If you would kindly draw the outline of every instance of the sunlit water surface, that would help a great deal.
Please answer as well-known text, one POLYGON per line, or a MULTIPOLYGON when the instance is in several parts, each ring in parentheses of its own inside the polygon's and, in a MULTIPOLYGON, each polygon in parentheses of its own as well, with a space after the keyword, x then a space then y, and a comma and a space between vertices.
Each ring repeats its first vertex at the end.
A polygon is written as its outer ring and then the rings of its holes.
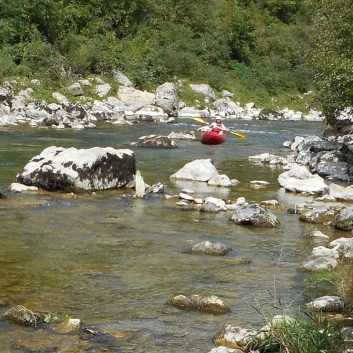
MULTIPOLYGON (((295 135, 321 134, 324 126, 320 123, 239 121, 226 121, 228 128, 248 134, 246 141, 230 135, 225 143, 219 146, 203 146, 199 141, 177 141, 178 148, 169 150, 132 148, 135 152, 137 168, 149 184, 160 182, 167 184, 167 194, 177 194, 184 188, 194 189, 196 197, 214 196, 233 201, 243 195, 248 202, 276 199, 284 206, 283 211, 273 211, 282 223, 275 230, 237 226, 229 221, 231 213, 212 214, 180 209, 176 205, 176 199, 164 200, 162 195, 151 195, 147 200, 123 196, 133 193, 127 189, 73 195, 58 193, 7 194, 7 198, 0 201, 0 298, 4 304, 0 309, 0 315, 19 303, 33 310, 46 311, 79 318, 85 322, 116 337, 116 341, 106 351, 119 352, 207 352, 214 347, 211 336, 225 323, 259 327, 264 320, 254 308, 257 302, 269 310, 275 296, 287 305, 294 305, 304 300, 301 294, 305 286, 304 275, 296 268, 310 253, 314 245, 307 235, 312 230, 321 230, 332 239, 342 235, 327 227, 300 223, 296 216, 286 213, 284 209, 309 198, 284 193, 276 180, 282 169, 248 161, 248 157, 265 152, 286 156, 290 150, 281 149, 282 141, 293 139, 295 135), (203 183, 174 182, 168 178, 187 162, 210 157, 220 172, 241 182, 232 189, 208 187, 203 183), (218 295, 232 308, 227 315, 216 316, 195 312, 182 312, 166 304, 167 300, 177 294, 218 295), (234 249, 223 257, 192 255, 186 251, 191 241, 198 242, 206 240, 219 241, 234 249), (255 189, 248 185, 251 180, 264 180, 271 183, 267 188, 255 189)), ((172 131, 196 130, 199 126, 187 118, 176 124, 157 124, 145 123, 124 127, 102 123, 94 130, 83 131, 42 129, 24 127, 0 128, 0 185, 4 192, 27 161, 49 146, 88 148, 95 146, 121 148, 130 148, 125 144, 149 133, 168 134, 172 131)), ((65 335, 46 340, 43 330, 21 327, 0 319, 0 352, 89 352, 80 346, 75 351, 65 335)), ((89 351, 100 352, 99 346, 89 351)))

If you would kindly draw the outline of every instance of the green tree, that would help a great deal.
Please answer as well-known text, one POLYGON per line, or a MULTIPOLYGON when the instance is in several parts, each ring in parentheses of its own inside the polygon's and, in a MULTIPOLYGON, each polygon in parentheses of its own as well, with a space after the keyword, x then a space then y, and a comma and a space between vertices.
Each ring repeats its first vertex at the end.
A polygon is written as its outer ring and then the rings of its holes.
POLYGON ((312 35, 314 46, 313 50, 308 55, 308 60, 314 71, 314 80, 317 90, 317 100, 321 107, 326 119, 326 123, 332 126, 340 128, 337 118, 346 107, 353 106, 353 9, 351 0, 326 0, 314 1, 310 0, 311 5, 316 7, 317 13, 312 35))

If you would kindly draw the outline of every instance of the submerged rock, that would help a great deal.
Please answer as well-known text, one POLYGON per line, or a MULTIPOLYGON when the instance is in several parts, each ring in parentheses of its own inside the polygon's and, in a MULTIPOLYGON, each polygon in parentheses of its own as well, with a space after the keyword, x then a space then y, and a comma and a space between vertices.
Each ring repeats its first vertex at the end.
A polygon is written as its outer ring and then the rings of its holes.
POLYGON ((169 304, 177 308, 182 310, 193 311, 197 311, 204 312, 216 315, 220 314, 224 314, 230 311, 230 309, 221 299, 214 295, 207 297, 202 297, 198 295, 194 295, 190 297, 186 297, 185 295, 178 295, 167 301, 169 304))
POLYGON ((35 326, 39 324, 44 322, 45 318, 45 314, 43 313, 38 312, 34 312, 28 309, 21 305, 17 305, 19 306, 13 308, 4 313, 4 318, 9 320, 10 321, 23 325, 31 325, 35 326))
POLYGON ((232 250, 231 248, 223 244, 218 242, 214 243, 212 243, 209 241, 204 241, 193 245, 189 247, 188 251, 194 253, 223 256, 227 254, 228 252, 232 250))
POLYGON ((137 142, 133 142, 129 145, 143 148, 159 148, 168 149, 177 148, 177 144, 170 138, 167 136, 147 135, 149 136, 143 136, 139 138, 137 142))

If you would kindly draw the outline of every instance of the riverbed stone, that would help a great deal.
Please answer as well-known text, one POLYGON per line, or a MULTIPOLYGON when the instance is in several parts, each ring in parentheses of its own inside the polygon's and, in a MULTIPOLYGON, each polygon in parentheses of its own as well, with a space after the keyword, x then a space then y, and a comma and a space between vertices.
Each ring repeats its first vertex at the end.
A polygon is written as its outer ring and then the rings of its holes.
POLYGON ((154 148, 171 149, 176 148, 178 147, 176 143, 172 139, 167 136, 147 135, 149 136, 143 136, 138 139, 138 141, 130 143, 131 147, 132 146, 144 148, 154 148))
POLYGON ((193 311, 198 311, 213 314, 215 315, 224 314, 230 311, 230 307, 224 303, 224 301, 216 296, 212 295, 213 296, 203 297, 198 295, 194 295, 190 297, 183 295, 175 295, 172 299, 168 300, 168 304, 169 304, 177 308, 182 310, 193 311))
POLYGON ((207 353, 243 353, 243 351, 239 349, 235 349, 222 346, 220 346, 212 349, 207 353))
POLYGON ((319 224, 328 224, 332 223, 335 219, 336 215, 338 215, 342 210, 346 208, 346 206, 340 203, 334 203, 328 204, 320 207, 316 207, 313 209, 305 212, 301 211, 299 214, 299 219, 304 222, 308 223, 319 224))
POLYGON ((224 244, 218 242, 214 243, 213 243, 209 241, 202 241, 204 242, 197 243, 190 246, 188 250, 189 252, 194 253, 202 254, 223 256, 227 254, 228 252, 232 250, 232 249, 224 244))
POLYGON ((333 252, 337 252, 337 256, 341 259, 352 259, 353 257, 353 237, 349 238, 341 237, 341 238, 333 240, 328 245, 328 249, 329 249, 333 252))
POLYGON ((335 228, 346 231, 352 231, 353 229, 353 207, 349 207, 344 209, 338 214, 337 214, 334 220, 334 224, 335 228))
POLYGON ((308 303, 306 303, 306 307, 310 309, 310 310, 322 312, 339 312, 343 311, 344 307, 344 303, 341 297, 335 296, 323 296, 318 298, 317 298, 312 301, 308 303))
POLYGON ((230 187, 232 186, 232 182, 227 175, 223 174, 218 174, 214 176, 208 181, 208 185, 215 186, 226 187, 230 187))
POLYGON ((218 175, 218 172, 211 159, 200 159, 192 161, 186 164, 178 171, 170 176, 170 179, 184 180, 197 181, 207 182, 214 176, 218 175))
POLYGON ((5 312, 4 317, 6 319, 10 321, 14 322, 18 324, 30 326, 35 326, 39 324, 44 322, 45 316, 45 314, 41 312, 36 312, 29 309, 21 305, 12 308, 5 312))
POLYGON ((286 191, 299 193, 318 194, 322 195, 327 192, 328 187, 325 183, 322 177, 318 175, 311 174, 305 166, 301 166, 297 164, 292 164, 291 169, 279 175, 278 180, 280 186, 285 188, 286 191))
POLYGON ((252 204, 236 207, 233 214, 230 219, 232 221, 237 224, 242 225, 250 225, 260 227, 269 227, 271 228, 276 227, 280 224, 276 216, 270 212, 267 208, 259 204, 254 203, 256 204, 252 204))
POLYGON ((38 191, 38 187, 34 186, 30 186, 24 185, 20 183, 11 183, 10 187, 9 188, 11 192, 20 193, 28 191, 38 191))
POLYGON ((353 201, 353 188, 351 185, 346 187, 339 185, 335 183, 330 183, 328 190, 328 194, 332 197, 333 197, 337 200, 351 202, 353 201))
POLYGON ((303 271, 308 272, 319 272, 323 270, 331 270, 335 269, 338 265, 338 261, 335 258, 327 256, 311 256, 306 260, 300 264, 299 268, 303 271))
POLYGON ((256 342, 255 338, 258 332, 257 330, 249 328, 244 328, 237 326, 233 326, 229 324, 225 324, 214 334, 213 339, 214 343, 220 346, 224 346, 230 348, 239 349, 246 352, 254 346, 256 342))
POLYGON ((311 238, 314 239, 327 239, 325 240, 329 239, 329 236, 328 236, 322 232, 317 230, 311 232, 307 235, 311 238))
POLYGON ((172 132, 167 136, 171 139, 178 140, 186 140, 195 141, 197 140, 197 136, 196 138, 194 131, 184 131, 182 132, 172 132))
POLYGON ((40 155, 33 157, 25 167, 17 174, 16 178, 19 183, 30 186, 35 186, 42 189, 51 191, 72 189, 97 190, 111 189, 123 187, 133 180, 136 171, 135 162, 135 157, 133 151, 126 149, 117 150, 110 147, 105 148, 95 147, 88 149, 77 149, 72 147, 66 149, 61 147, 51 146, 42 151, 40 155))
POLYGON ((204 212, 218 212, 225 211, 227 210, 227 206, 225 201, 221 199, 219 199, 211 196, 206 198, 205 197, 204 201, 203 205, 202 205, 200 210, 204 212))

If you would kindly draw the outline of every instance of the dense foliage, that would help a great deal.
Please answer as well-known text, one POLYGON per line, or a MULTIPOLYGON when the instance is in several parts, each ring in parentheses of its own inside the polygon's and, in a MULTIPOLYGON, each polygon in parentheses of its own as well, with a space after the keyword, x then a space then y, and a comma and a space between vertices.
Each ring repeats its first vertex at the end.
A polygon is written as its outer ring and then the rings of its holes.
POLYGON ((312 36, 314 45, 311 54, 308 58, 314 71, 314 81, 317 87, 317 94, 318 100, 326 117, 327 123, 333 126, 337 124, 337 118, 345 107, 353 107, 353 12, 352 1, 348 0, 319 0, 312 2, 316 8, 316 15, 315 24, 312 36))
MULTIPOLYGON (((104 0, 13 0, 0 2, 0 79, 18 75, 44 80, 54 86, 62 86, 62 74, 70 68, 72 75, 84 77, 94 73, 109 78, 113 69, 118 69, 128 76, 139 89, 151 89, 167 81, 185 80, 196 83, 208 83, 218 92, 225 89, 235 92, 238 101, 253 100, 263 106, 294 105, 300 95, 312 88, 313 79, 307 64, 308 53, 311 53, 312 35, 312 20, 317 12, 315 1, 299 0, 104 0)), ((346 44, 338 44, 330 49, 331 42, 345 30, 341 24, 338 29, 326 27, 318 20, 317 25, 322 32, 316 36, 316 51, 312 58, 313 67, 323 57, 318 44, 325 39, 330 54, 346 44), (328 39, 325 30, 333 33, 328 39)), ((319 72, 316 65, 315 78, 318 83, 326 79, 328 66, 323 66, 323 72, 319 72)), ((333 17, 335 0, 329 0, 329 16, 333 17)), ((342 66, 337 58, 337 75, 343 72, 342 66)), ((348 15, 343 19, 349 27, 351 22, 348 15)), ((344 66, 344 72, 350 68, 348 62, 344 66)), ((326 84, 334 84, 333 78, 326 84)), ((340 19, 335 17, 335 24, 340 19)))

